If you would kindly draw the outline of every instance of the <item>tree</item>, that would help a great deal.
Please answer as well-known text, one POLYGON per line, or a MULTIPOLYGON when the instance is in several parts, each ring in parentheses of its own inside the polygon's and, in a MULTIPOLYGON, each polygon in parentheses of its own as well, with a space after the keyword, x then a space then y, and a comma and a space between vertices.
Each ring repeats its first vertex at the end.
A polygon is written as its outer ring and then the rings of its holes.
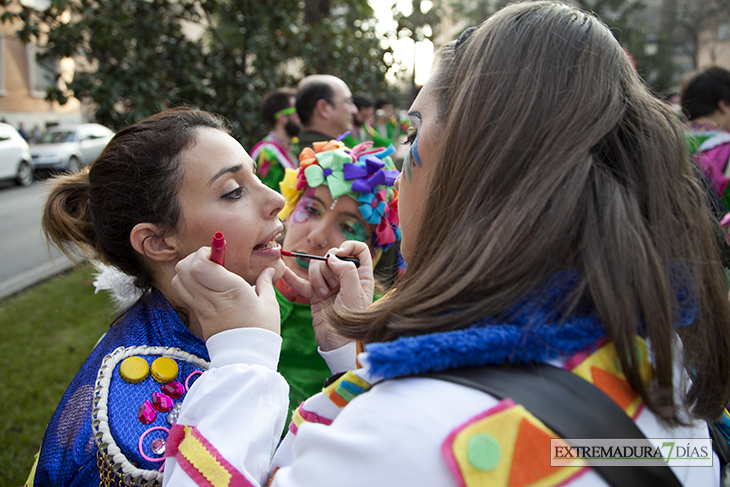
POLYGON ((186 103, 223 115, 231 122, 234 135, 248 148, 266 133, 259 116, 259 105, 264 93, 276 87, 293 85, 299 76, 316 72, 328 72, 344 78, 354 89, 374 91, 383 89, 387 67, 382 47, 373 32, 372 11, 363 10, 366 0, 332 1, 333 10, 316 24, 306 24, 303 5, 296 0, 52 0, 45 10, 37 10, 14 0, 0 0, 6 11, 0 17, 3 21, 21 21, 17 36, 24 42, 34 41, 42 48, 41 59, 54 61, 68 56, 76 60, 77 72, 67 87, 60 83, 49 90, 47 98, 64 104, 69 96, 91 101, 96 107, 94 117, 100 123, 119 128, 170 106, 186 103), (300 67, 292 72, 291 65, 300 67))

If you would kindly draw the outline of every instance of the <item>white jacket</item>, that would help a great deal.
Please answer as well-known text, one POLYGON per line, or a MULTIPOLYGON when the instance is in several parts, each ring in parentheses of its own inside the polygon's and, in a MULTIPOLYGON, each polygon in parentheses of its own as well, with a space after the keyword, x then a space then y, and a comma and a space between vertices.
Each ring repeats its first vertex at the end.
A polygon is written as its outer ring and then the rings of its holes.
MULTIPOLYGON (((197 380, 186 396, 178 424, 188 425, 188 437, 207 447, 208 455, 195 447, 175 448, 172 434, 168 456, 165 465, 164 485, 179 487, 200 485, 194 463, 210 478, 230 479, 226 485, 263 486, 275 470, 273 486, 364 486, 462 486, 446 462, 442 446, 449 435, 471 419, 496 406, 500 401, 481 391, 434 379, 408 378, 377 383, 368 392, 358 395, 345 407, 337 407, 327 395, 320 393, 306 401, 302 407, 312 415, 298 427, 295 435, 290 432, 275 452, 287 409, 287 384, 276 371, 280 338, 273 333, 256 329, 242 329, 222 332, 207 342, 211 359, 210 370, 197 380), (191 461, 179 453, 186 450, 191 461)), ((709 436, 704 422, 695 422, 692 427, 666 429, 648 409, 644 408, 634 420, 647 438, 705 438, 709 436)), ((671 467, 684 486, 719 486, 719 463, 715 456, 714 467, 671 467)), ((575 487, 608 485, 593 470, 585 469, 562 485, 575 487)), ((367 373, 367 355, 358 357, 366 366, 356 372, 359 377, 375 382, 367 373)))

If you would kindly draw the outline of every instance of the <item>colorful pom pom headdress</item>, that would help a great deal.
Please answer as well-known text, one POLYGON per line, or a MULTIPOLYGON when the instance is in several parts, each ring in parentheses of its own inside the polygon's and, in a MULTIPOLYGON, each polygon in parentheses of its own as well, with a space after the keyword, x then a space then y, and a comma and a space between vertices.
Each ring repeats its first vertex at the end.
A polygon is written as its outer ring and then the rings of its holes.
POLYGON ((279 218, 283 220, 289 216, 307 187, 314 188, 323 184, 328 186, 333 200, 343 196, 348 196, 359 203, 359 208, 364 220, 374 226, 371 246, 376 249, 387 249, 400 239, 399 221, 397 211, 397 191, 392 187, 399 173, 389 156, 395 151, 392 145, 387 148, 372 148, 372 142, 364 142, 350 149, 338 139, 325 142, 315 142, 312 148, 305 148, 299 156, 300 166, 297 170, 287 169, 284 179, 280 184, 281 191, 286 200, 285 208, 279 214, 279 218))

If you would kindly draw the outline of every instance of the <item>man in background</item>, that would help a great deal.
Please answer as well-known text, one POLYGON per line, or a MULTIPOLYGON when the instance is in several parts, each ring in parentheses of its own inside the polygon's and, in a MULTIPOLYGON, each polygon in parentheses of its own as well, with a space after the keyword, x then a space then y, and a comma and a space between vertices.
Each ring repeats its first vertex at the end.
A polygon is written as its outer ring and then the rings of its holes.
POLYGON ((344 81, 332 75, 312 75, 304 78, 299 82, 296 100, 296 110, 304 128, 299 138, 299 152, 305 147, 311 147, 314 142, 335 139, 346 132, 351 130, 354 115, 357 111, 352 99, 351 91, 344 81))

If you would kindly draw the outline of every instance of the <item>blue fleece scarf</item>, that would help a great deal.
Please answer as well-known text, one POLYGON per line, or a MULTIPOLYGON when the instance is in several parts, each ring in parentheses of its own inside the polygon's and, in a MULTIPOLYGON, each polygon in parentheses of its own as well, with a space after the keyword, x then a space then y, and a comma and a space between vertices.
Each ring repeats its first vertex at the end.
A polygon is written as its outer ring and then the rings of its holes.
MULTIPOLYGON (((540 362, 571 355, 594 346, 598 340, 606 336, 606 332, 594 310, 590 307, 583 307, 567 317, 562 317, 561 305, 569 292, 574 289, 580 276, 579 271, 564 271, 553 275, 521 301, 507 310, 501 318, 489 317, 480 320, 465 328, 452 331, 400 338, 390 342, 367 344, 366 348, 370 374, 384 379, 421 374, 454 368, 492 364, 540 362)), ((674 315, 675 326, 687 326, 697 318, 698 306, 696 295, 686 279, 681 279, 674 273, 675 291, 679 305, 674 315)))

